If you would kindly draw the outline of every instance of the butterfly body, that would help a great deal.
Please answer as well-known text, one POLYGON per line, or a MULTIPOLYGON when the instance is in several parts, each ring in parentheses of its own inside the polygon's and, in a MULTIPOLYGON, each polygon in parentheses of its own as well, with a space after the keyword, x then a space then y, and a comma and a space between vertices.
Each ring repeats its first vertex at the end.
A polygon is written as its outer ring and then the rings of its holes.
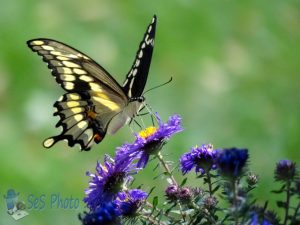
POLYGON ((79 143, 81 150, 89 150, 93 144, 101 142, 107 133, 112 134, 116 133, 121 127, 135 117, 143 106, 144 102, 144 98, 142 95, 146 82, 152 55, 156 23, 156 17, 154 16, 147 30, 141 43, 134 62, 122 86, 102 67, 89 57, 77 50, 63 43, 54 40, 41 38, 28 41, 27 44, 33 51, 42 56, 43 60, 48 64, 56 81, 66 92, 54 105, 56 109, 54 115, 61 117, 55 127, 62 127, 63 129, 61 134, 49 138, 44 141, 44 147, 48 148, 52 147, 55 143, 61 140, 67 140, 69 147, 79 143))

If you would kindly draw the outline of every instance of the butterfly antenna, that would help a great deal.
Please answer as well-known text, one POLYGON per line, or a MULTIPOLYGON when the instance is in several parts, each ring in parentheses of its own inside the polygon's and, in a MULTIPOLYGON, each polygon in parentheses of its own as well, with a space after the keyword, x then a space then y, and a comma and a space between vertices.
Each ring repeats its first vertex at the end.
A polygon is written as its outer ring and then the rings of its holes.
POLYGON ((169 84, 172 80, 172 76, 168 81, 164 83, 153 87, 144 92, 142 95, 144 95, 148 92, 163 86, 169 84))

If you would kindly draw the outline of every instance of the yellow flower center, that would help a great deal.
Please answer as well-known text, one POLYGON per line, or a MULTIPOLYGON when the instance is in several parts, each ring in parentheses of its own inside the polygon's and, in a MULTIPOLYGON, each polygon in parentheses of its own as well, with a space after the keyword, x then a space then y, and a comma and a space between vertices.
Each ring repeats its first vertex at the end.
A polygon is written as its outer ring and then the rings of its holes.
POLYGON ((154 134, 157 130, 157 128, 152 126, 150 127, 149 127, 139 132, 139 136, 145 139, 154 134))

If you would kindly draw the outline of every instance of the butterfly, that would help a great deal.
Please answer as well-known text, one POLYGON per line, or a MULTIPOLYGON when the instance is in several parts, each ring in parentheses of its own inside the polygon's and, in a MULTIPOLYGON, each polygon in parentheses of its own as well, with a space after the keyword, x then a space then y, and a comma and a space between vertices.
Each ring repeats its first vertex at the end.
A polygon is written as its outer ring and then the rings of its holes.
POLYGON ((45 148, 49 148, 59 141, 63 140, 67 140, 68 145, 72 147, 76 144, 80 145, 81 150, 89 150, 94 143, 100 143, 107 133, 112 134, 116 133, 121 127, 132 120, 142 108, 145 100, 143 94, 146 83, 152 57, 157 19, 154 14, 151 22, 148 26, 138 50, 133 64, 122 86, 101 66, 88 56, 77 50, 63 43, 53 40, 44 38, 29 40, 27 43, 30 49, 40 55, 47 64, 53 75, 56 81, 66 92, 54 103, 55 111, 54 116, 59 116, 59 120, 55 127, 62 127, 62 132, 58 135, 47 138, 43 143, 45 148))

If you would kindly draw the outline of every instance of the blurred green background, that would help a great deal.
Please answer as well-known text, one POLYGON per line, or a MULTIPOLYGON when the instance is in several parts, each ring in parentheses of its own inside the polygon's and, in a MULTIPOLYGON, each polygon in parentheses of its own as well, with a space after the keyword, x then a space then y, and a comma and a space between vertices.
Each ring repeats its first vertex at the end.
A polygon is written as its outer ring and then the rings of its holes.
MULTIPOLYGON (((125 127, 114 136, 107 136, 101 144, 96 146, 89 152, 80 152, 77 148, 71 149, 63 142, 56 145, 50 150, 45 150, 41 144, 44 139, 59 132, 54 126, 58 119, 52 116, 54 103, 63 92, 55 82, 44 62, 26 46, 26 41, 33 38, 43 37, 52 38, 66 43, 84 52, 105 67, 119 82, 123 82, 124 78, 130 67, 146 27, 155 13, 158 17, 157 33, 152 64, 146 89, 165 82, 172 76, 173 82, 146 95, 147 100, 154 110, 159 112, 163 120, 175 113, 182 115, 185 131, 175 136, 164 150, 173 161, 177 162, 179 156, 196 144, 211 143, 217 148, 236 146, 250 148, 250 169, 260 174, 261 182, 256 192, 262 203, 270 198, 269 190, 277 187, 272 184, 275 163, 281 159, 291 159, 300 165, 300 90, 300 1, 260 1, 169 0, 163 1, 156 0, 148 1, 102 1, 96 0, 74 1, 69 0, 39 1, 35 0, 21 1, 14 0, 8 1, 0 0, 1 5, 0 12, 0 146, 1 150, 0 163, 1 174, 0 183, 0 224, 79 224, 77 216, 84 208, 82 201, 78 210, 49 208, 49 196, 58 192, 62 198, 84 198, 83 190, 87 187, 88 177, 84 176, 87 170, 93 171, 97 160, 102 160, 104 153, 114 154, 114 149, 125 141, 133 141, 129 127, 125 127), (3 196, 10 187, 21 193, 19 198, 27 203, 29 194, 39 197, 46 194, 46 208, 42 210, 29 210, 30 215, 19 221, 14 221, 6 212, 6 206, 3 196)), ((154 162, 139 175, 136 184, 144 183, 146 188, 155 184, 160 191, 166 187, 164 180, 152 181, 154 162)), ((196 185, 197 181, 191 175, 190 184, 196 185)))

